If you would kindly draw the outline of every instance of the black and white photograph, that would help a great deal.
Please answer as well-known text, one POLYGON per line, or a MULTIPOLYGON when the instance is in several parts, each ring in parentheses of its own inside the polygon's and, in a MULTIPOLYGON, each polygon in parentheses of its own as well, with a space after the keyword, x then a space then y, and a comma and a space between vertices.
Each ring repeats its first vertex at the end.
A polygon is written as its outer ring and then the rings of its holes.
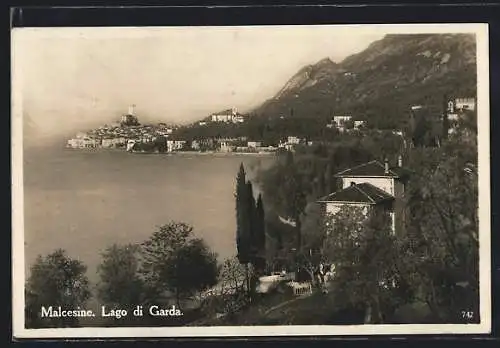
POLYGON ((12 28, 12 174, 13 336, 19 338, 190 337, 417 334, 454 334, 489 333, 491 324, 489 68, 487 24, 460 23, 454 24, 407 24, 25 28, 12 28))

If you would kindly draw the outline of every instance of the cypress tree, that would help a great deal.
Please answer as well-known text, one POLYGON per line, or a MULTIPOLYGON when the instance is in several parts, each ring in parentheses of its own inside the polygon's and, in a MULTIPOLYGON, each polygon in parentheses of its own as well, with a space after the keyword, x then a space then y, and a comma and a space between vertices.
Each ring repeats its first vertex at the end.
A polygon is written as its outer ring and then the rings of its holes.
POLYGON ((246 186, 246 203, 245 208, 247 213, 246 215, 247 219, 246 221, 248 232, 248 236, 249 256, 250 262, 253 263, 253 259, 256 253, 257 241, 257 232, 256 230, 258 226, 256 212, 256 203, 253 194, 253 189, 251 181, 247 181, 246 186))
POLYGON ((251 299, 253 297, 256 281, 256 276, 255 272, 249 273, 249 265, 250 263, 255 271, 256 261, 257 261, 256 254, 257 253, 256 246, 256 208, 252 185, 252 183, 248 180, 245 186, 246 192, 245 197, 246 203, 243 209, 246 211, 245 222, 247 234, 246 243, 248 252, 247 256, 246 271, 247 284, 248 294, 251 299))
MULTIPOLYGON (((256 250, 259 255, 264 255, 265 249, 266 240, 265 225, 265 215, 263 202, 261 194, 259 194, 256 205, 256 224, 255 228, 256 236, 256 250)), ((258 268, 263 267, 261 258, 261 263, 258 268)))
POLYGON ((236 225, 237 258, 241 264, 245 264, 249 262, 249 252, 248 248, 249 244, 248 237, 249 232, 248 227, 247 196, 246 175, 243 163, 241 163, 236 180, 236 225))

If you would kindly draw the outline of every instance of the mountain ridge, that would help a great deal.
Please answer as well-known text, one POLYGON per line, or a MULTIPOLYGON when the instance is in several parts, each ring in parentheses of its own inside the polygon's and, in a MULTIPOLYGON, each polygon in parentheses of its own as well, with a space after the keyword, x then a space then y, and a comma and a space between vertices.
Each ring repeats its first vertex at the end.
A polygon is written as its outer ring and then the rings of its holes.
POLYGON ((426 103, 436 110, 442 105, 443 95, 476 97, 476 59, 475 38, 473 34, 388 34, 381 39, 373 42, 364 51, 348 56, 337 64, 327 57, 314 64, 306 65, 293 75, 275 95, 251 111, 254 115, 272 117, 292 117, 329 119, 333 114, 351 114, 357 118, 372 120, 375 125, 383 127, 396 127, 401 121, 403 113, 407 112, 410 105, 426 103), (387 116, 387 121, 382 119, 387 116))

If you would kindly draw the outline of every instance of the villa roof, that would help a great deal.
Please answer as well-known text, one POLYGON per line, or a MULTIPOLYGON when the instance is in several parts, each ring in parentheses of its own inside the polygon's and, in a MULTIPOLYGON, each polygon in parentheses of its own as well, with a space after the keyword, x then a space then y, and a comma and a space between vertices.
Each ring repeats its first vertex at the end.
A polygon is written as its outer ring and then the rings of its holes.
POLYGON ((385 165, 376 160, 374 160, 367 163, 362 164, 345 170, 335 174, 335 177, 388 177, 399 178, 403 176, 407 173, 407 170, 401 167, 390 167, 387 173, 385 171, 385 165))
POLYGON ((233 114, 233 109, 227 109, 222 111, 216 112, 211 114, 211 116, 233 116, 242 117, 245 116, 237 111, 234 113, 233 114))
POLYGON ((228 109, 221 111, 211 114, 214 115, 231 115, 233 114, 233 110, 231 109, 228 109))
POLYGON ((351 203, 361 203, 373 205, 385 201, 394 199, 395 198, 391 195, 371 184, 367 183, 363 183, 359 184, 354 184, 342 190, 337 191, 319 199, 318 202, 328 202, 351 203))

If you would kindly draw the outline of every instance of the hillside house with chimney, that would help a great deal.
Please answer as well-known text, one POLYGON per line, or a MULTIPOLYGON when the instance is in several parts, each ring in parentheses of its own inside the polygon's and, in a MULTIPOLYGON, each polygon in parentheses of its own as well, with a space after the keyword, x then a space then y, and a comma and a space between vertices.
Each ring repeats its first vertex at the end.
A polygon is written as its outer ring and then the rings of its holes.
MULTIPOLYGON (((392 221, 391 228, 393 234, 398 234, 403 231, 404 227, 405 213, 403 199, 409 171, 403 167, 401 155, 399 156, 397 166, 390 166, 387 160, 383 164, 376 160, 353 167, 336 174, 335 177, 340 179, 342 183, 342 188, 337 191, 319 199, 317 202, 323 205, 323 211, 327 216, 336 214, 343 206, 352 206, 361 208, 364 214, 367 215, 371 209, 382 209, 389 212, 392 221)), ((333 221, 326 221, 326 223, 336 223, 333 221)))

